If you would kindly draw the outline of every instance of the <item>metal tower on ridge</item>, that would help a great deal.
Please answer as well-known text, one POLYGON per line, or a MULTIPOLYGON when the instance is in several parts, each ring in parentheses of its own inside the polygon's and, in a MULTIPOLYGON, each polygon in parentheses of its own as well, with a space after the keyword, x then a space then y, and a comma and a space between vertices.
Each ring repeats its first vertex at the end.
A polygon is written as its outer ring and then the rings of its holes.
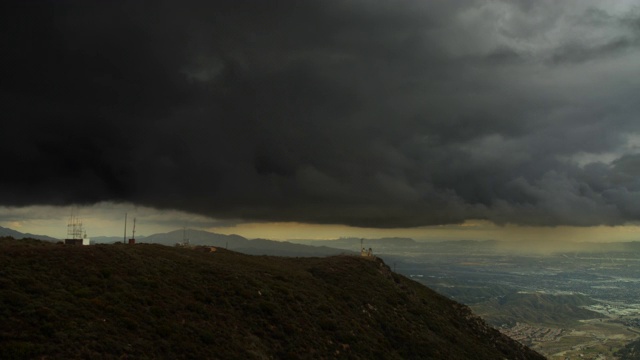
POLYGON ((135 231, 136 223, 136 219, 135 216, 133 222, 132 237, 129 239, 128 244, 131 245, 135 244, 135 231))
POLYGON ((126 244, 126 234, 127 218, 127 213, 125 213, 125 218, 124 229, 123 244, 126 244))
POLYGON ((89 245, 90 243, 89 238, 87 238, 86 233, 81 222, 78 217, 71 215, 68 222, 67 227, 67 237, 64 241, 65 244, 70 245, 89 245))

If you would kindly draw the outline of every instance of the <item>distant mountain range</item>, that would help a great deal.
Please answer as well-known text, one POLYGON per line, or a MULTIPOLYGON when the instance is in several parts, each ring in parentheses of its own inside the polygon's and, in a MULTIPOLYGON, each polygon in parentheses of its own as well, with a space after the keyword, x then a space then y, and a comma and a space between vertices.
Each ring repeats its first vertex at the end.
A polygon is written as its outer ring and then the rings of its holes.
MULTIPOLYGON (((186 236, 189 240, 189 245, 213 246, 253 255, 292 256, 327 256, 352 253, 356 252, 325 246, 316 246, 292 243, 285 241, 276 241, 264 239, 256 239, 250 240, 238 235, 227 235, 198 230, 176 230, 171 232, 154 234, 149 236, 136 238, 138 243, 155 243, 169 246, 173 246, 184 241, 186 236)), ((0 227, 0 237, 11 237, 15 239, 31 238, 46 241, 57 242, 61 240, 52 237, 19 232, 8 228, 0 227)), ((111 243, 122 242, 124 237, 100 236, 91 238, 92 243, 111 243)))
MULTIPOLYGON (((327 256, 347 253, 352 254, 359 253, 361 244, 366 249, 373 248, 374 254, 414 251, 449 251, 453 252, 470 251, 479 252, 487 251, 491 252, 520 250, 525 244, 491 240, 481 240, 415 241, 414 239, 401 237, 391 237, 372 239, 349 237, 345 237, 333 240, 301 239, 294 239, 287 241, 276 241, 265 239, 248 239, 238 235, 227 235, 198 230, 185 230, 180 229, 166 233, 158 233, 144 237, 140 235, 136 240, 143 243, 154 243, 172 246, 183 241, 188 237, 190 245, 200 245, 220 247, 252 255, 295 256, 327 256)), ((567 243, 558 250, 575 257, 585 256, 587 252, 640 252, 640 242, 603 243, 567 243)), ((0 237, 7 236, 17 239, 30 238, 46 241, 56 242, 62 240, 48 236, 20 232, 9 228, 0 227, 0 237)), ((123 236, 98 236, 90 238, 92 243, 111 243, 122 242, 123 236)))
POLYGON ((151 243, 155 243, 172 246, 178 243, 182 243, 187 238, 190 245, 196 245, 213 246, 253 255, 296 256, 326 256, 342 254, 348 252, 342 249, 335 248, 324 246, 315 246, 293 243, 286 241, 277 241, 262 239, 254 239, 250 240, 238 235, 228 235, 220 234, 199 230, 176 230, 171 232, 155 234, 146 237, 140 242, 151 243))
POLYGON ((351 237, 345 237, 333 240, 311 240, 307 239, 295 240, 291 240, 291 242, 308 245, 319 246, 327 246, 342 249, 348 249, 354 251, 359 251, 361 241, 363 247, 367 249, 370 247, 377 249, 383 249, 388 247, 399 248, 413 247, 419 245, 416 241, 410 238, 392 237, 373 239, 367 239, 351 237))
POLYGON ((0 237, 12 237, 15 239, 31 238, 45 241, 49 241, 56 242, 60 240, 49 236, 43 235, 39 235, 28 233, 22 233, 18 231, 12 229, 6 228, 0 226, 0 237))

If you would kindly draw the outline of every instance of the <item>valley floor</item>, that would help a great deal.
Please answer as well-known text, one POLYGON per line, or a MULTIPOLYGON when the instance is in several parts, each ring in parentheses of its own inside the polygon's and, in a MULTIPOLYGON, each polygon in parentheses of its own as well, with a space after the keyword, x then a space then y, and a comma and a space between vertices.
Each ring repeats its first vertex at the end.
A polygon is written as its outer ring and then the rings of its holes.
POLYGON ((499 329, 505 334, 536 350, 551 360, 584 359, 603 360, 612 360, 618 358, 613 354, 628 343, 640 337, 640 329, 629 327, 629 324, 638 321, 637 314, 624 316, 612 315, 606 319, 582 320, 578 326, 563 328, 535 326, 518 322, 514 327, 499 329))

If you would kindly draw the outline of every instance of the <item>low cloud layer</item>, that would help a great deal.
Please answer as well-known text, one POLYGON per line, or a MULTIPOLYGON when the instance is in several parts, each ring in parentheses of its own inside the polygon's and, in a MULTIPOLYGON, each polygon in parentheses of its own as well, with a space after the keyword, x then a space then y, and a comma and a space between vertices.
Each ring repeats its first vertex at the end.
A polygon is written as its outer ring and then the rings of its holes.
POLYGON ((615 225, 640 220, 640 67, 640 11, 632 2, 568 1, 518 1, 267 1, 159 2, 152 5, 135 2, 20 2, 3 25, 2 130, 0 134, 0 206, 92 204, 103 201, 126 202, 163 209, 176 209, 222 219, 331 223, 373 227, 399 227, 455 223, 470 219, 486 219, 498 224, 549 225, 615 225))

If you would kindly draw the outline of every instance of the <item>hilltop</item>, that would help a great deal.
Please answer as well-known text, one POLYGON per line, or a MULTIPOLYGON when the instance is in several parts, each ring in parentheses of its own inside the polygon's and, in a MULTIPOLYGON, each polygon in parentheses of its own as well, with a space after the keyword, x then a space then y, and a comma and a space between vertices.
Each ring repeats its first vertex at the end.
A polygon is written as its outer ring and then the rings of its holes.
POLYGON ((352 256, 336 256, 321 258, 293 258, 247 255, 222 249, 212 252, 206 247, 191 249, 146 244, 124 245, 68 246, 31 240, 0 239, 0 359, 21 358, 189 358, 302 359, 306 358, 393 359, 545 359, 540 355, 489 327, 468 308, 392 271, 381 261, 352 256))

